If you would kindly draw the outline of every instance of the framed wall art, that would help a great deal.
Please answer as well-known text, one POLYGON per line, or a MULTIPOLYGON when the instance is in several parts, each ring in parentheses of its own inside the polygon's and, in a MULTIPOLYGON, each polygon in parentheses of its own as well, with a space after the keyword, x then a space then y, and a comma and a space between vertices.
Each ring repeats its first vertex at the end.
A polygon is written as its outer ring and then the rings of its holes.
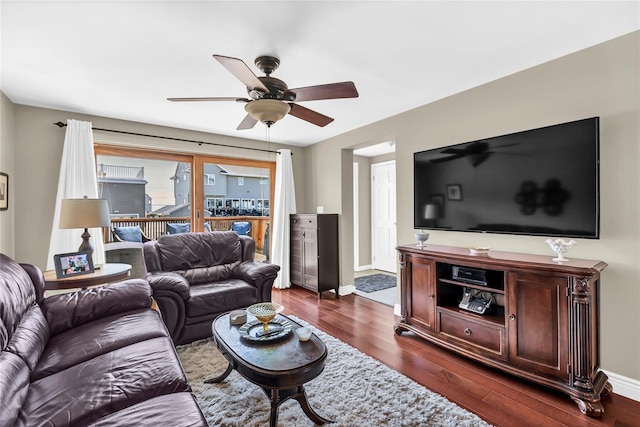
POLYGON ((462 192, 461 185, 459 184, 451 184, 447 186, 447 192, 448 200, 453 200, 458 201, 462 200, 462 192))
POLYGON ((8 210, 9 194, 9 178, 7 173, 0 172, 0 211, 8 210))

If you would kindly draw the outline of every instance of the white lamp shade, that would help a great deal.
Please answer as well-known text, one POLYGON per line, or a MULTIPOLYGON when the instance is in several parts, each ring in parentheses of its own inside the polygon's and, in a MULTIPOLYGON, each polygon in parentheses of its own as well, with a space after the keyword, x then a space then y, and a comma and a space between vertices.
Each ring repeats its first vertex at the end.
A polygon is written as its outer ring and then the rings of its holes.
POLYGON ((109 205, 107 199, 92 199, 85 198, 81 199, 63 199, 61 203, 60 219, 59 228, 64 229, 101 227, 109 226, 110 222, 109 205))
POLYGON ((426 219, 434 219, 441 218, 443 213, 442 210, 442 205, 438 204, 428 204, 425 206, 424 217, 426 219))

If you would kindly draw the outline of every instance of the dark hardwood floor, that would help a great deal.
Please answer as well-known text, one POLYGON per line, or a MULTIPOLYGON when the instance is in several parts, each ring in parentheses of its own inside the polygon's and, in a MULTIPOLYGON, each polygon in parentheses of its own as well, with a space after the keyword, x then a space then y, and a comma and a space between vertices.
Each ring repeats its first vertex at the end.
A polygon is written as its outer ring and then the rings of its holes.
POLYGON ((394 333, 393 327, 396 320, 391 307, 354 295, 334 299, 332 292, 325 293, 323 299, 318 299, 317 294, 295 286, 285 290, 273 289, 273 301, 285 305, 284 314, 291 314, 307 321, 318 328, 347 343, 433 391, 438 393, 496 426, 613 426, 617 427, 640 426, 640 403, 614 393, 603 400, 605 412, 599 420, 581 414, 577 406, 568 396, 487 367, 430 344, 410 333, 406 332, 399 336, 394 333))

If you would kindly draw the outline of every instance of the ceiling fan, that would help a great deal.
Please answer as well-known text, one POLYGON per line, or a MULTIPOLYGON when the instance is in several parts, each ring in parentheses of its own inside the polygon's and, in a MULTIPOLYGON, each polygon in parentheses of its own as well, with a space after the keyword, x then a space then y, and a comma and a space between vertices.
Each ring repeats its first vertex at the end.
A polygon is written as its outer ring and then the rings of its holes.
POLYGON ((229 97, 166 98, 170 101, 175 102, 208 101, 232 101, 245 103, 245 109, 248 113, 238 126, 237 130, 252 129, 259 120, 269 127, 281 119, 287 114, 291 115, 321 127, 331 123, 334 119, 300 105, 294 102, 358 97, 358 92, 352 81, 289 89, 284 81, 270 76, 280 66, 280 60, 272 56, 261 56, 255 59, 255 65, 266 75, 258 77, 251 70, 241 59, 219 55, 212 55, 219 62, 246 86, 249 98, 229 97))

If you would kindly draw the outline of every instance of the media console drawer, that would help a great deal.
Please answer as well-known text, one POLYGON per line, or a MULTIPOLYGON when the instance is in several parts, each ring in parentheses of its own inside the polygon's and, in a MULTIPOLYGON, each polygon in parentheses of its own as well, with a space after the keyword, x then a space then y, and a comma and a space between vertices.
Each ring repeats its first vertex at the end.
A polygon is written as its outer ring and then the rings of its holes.
POLYGON ((501 358, 505 359, 506 355, 504 343, 505 333, 505 327, 499 325, 472 319, 469 315, 461 314, 442 308, 437 308, 437 328, 438 334, 443 335, 447 338, 452 338, 489 352, 501 358))

